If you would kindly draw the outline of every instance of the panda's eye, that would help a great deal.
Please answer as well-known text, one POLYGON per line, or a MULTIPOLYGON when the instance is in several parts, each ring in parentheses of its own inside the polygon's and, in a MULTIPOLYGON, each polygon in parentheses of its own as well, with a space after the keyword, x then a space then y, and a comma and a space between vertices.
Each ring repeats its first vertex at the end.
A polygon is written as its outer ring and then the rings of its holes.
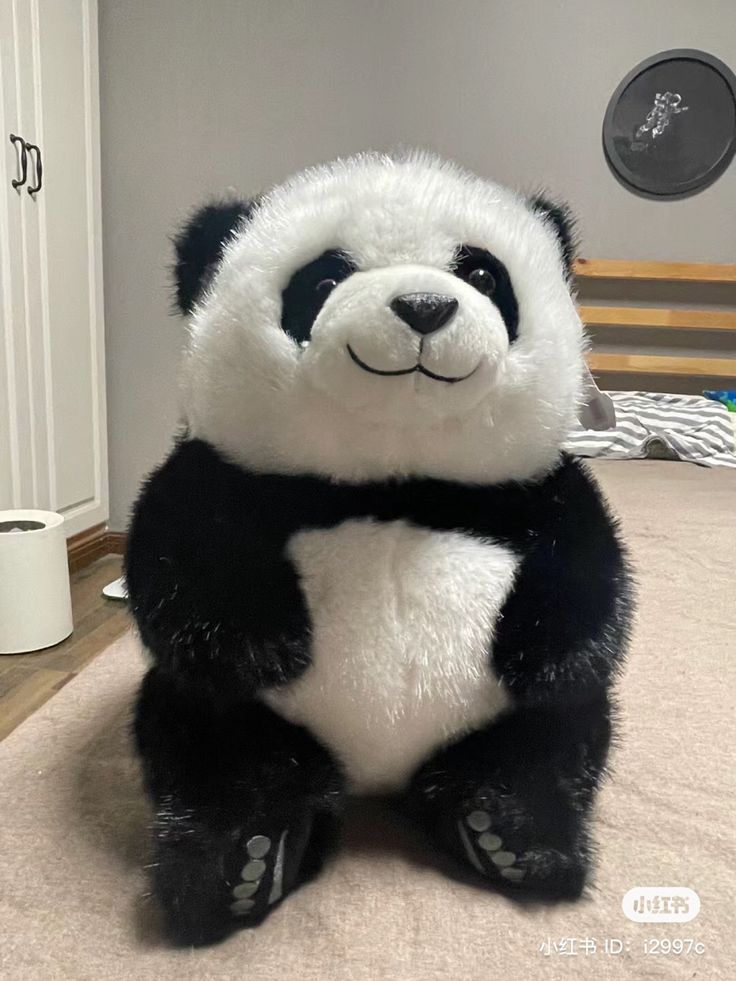
POLYGON ((478 267, 469 272, 467 279, 468 283, 481 293, 490 297, 496 289, 496 280, 490 270, 483 267, 478 267))
POLYGON ((462 245, 457 252, 453 268, 454 274, 485 296, 496 308, 503 319, 509 339, 512 343, 518 335, 519 313, 518 304, 508 272, 503 262, 485 249, 476 246, 462 245))
POLYGON ((355 267, 347 256, 338 250, 329 250, 296 271, 292 276, 282 294, 282 305, 281 324, 284 331, 297 341, 302 342, 309 338, 313 324, 327 298, 339 283, 343 281, 355 271, 355 267))

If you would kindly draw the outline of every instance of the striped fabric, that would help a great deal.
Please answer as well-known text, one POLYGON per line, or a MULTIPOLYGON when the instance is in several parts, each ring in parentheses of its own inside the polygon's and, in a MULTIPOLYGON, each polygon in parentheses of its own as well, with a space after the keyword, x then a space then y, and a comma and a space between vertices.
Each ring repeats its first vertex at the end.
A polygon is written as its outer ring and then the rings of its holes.
POLYGON ((570 434, 565 449, 578 456, 623 459, 661 458, 687 461, 708 467, 717 466, 736 467, 736 434, 731 413, 722 404, 697 396, 640 392, 608 392, 615 406, 616 427, 605 431, 594 431, 579 427, 570 434))

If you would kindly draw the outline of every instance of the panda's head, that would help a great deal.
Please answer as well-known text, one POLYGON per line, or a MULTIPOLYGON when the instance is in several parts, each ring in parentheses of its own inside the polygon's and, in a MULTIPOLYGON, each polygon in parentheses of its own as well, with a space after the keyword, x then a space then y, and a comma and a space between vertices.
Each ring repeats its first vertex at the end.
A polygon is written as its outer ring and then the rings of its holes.
POLYGON ((199 212, 177 238, 177 298, 191 325, 183 378, 183 415, 191 435, 209 441, 233 461, 255 470, 319 474, 347 482, 423 475, 465 481, 518 480, 540 474, 552 465, 574 420, 581 385, 582 329, 569 291, 570 227, 565 213, 538 200, 531 201, 426 155, 413 154, 399 158, 367 154, 307 171, 251 204, 210 206, 199 212))

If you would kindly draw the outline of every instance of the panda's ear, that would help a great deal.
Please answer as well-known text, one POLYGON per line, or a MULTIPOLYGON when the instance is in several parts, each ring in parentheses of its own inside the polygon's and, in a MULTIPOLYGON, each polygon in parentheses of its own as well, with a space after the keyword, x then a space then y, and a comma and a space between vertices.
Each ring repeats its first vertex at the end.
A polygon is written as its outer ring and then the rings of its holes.
POLYGON ((570 278, 572 273, 572 264, 577 255, 579 242, 575 218, 568 206, 564 204, 551 201, 544 193, 533 195, 529 202, 533 211, 552 227, 555 232, 560 243, 563 261, 567 277, 570 278))
POLYGON ((238 225, 249 217, 255 207, 254 202, 239 200, 229 200, 210 203, 196 210, 173 239, 175 254, 174 271, 175 304, 178 311, 185 315, 190 313, 210 282, 222 257, 224 246, 238 225))

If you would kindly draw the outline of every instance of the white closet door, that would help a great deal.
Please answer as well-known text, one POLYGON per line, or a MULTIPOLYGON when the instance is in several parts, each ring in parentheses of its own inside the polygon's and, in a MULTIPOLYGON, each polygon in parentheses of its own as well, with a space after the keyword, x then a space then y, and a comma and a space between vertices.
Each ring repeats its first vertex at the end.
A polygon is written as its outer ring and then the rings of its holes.
POLYGON ((101 250, 96 0, 0 0, 0 113, 2 145, 0 156, 0 419, 0 507, 40 507, 63 513, 69 535, 108 519, 101 250), (9 140, 11 132, 40 147, 43 185, 35 195, 27 192, 37 181, 36 154, 28 151, 28 179, 24 185, 13 189, 11 181, 19 177, 21 153, 9 140))
POLYGON ((27 5, 11 0, 0 0, 0 119, 2 124, 0 156, 0 509, 40 506, 44 464, 36 458, 37 439, 33 409, 31 308, 34 300, 29 295, 27 276, 28 239, 36 236, 35 230, 27 223, 34 218, 28 211, 26 186, 12 188, 12 181, 21 179, 21 152, 19 144, 10 142, 10 134, 22 136, 25 122, 30 125, 34 114, 32 85, 27 85, 31 46, 31 28, 27 5))
POLYGON ((15 507, 20 497, 20 479, 18 471, 17 431, 15 385, 15 360, 14 337, 11 331, 18 299, 13 287, 15 282, 13 271, 15 260, 10 251, 11 242, 17 235, 16 227, 11 227, 11 181, 21 175, 16 153, 10 148, 9 133, 14 132, 15 118, 14 33, 11 0, 0 0, 0 126, 0 140, 0 240, 0 510, 15 507))
POLYGON ((14 321, 9 333, 6 327, 5 362, 15 369, 14 419, 0 434, 13 452, 13 439, 18 445, 19 466, 11 470, 10 489, 0 482, 0 494, 11 492, 14 503, 57 510, 66 516, 68 535, 108 520, 108 508, 99 178, 99 129, 96 0, 0 0, 15 35, 15 88, 19 103, 17 127, 26 141, 39 146, 43 170, 41 190, 31 196, 26 189, 37 181, 36 154, 29 151, 29 177, 18 201, 6 200, 0 217, 18 241, 21 260, 10 254, 3 270, 3 301, 14 321), (25 283, 20 297, 15 267, 20 261, 25 283))

